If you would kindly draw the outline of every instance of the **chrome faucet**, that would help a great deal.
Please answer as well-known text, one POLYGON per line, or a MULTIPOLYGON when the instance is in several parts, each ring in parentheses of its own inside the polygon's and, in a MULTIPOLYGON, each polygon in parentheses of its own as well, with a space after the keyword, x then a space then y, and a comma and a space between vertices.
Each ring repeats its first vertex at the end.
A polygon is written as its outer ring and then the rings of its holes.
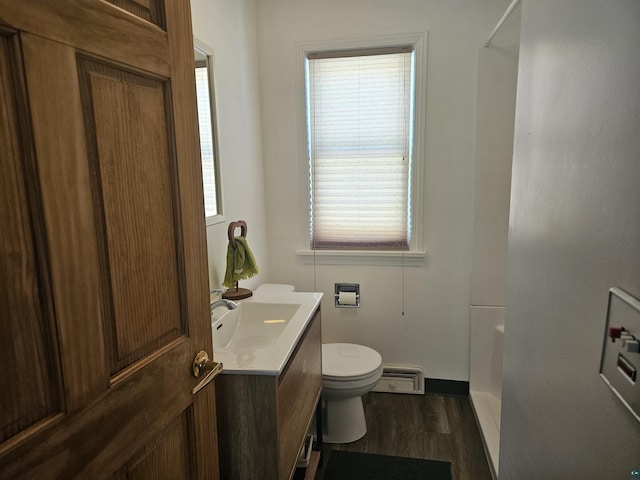
POLYGON ((210 305, 210 311, 212 315, 214 310, 214 309, 221 306, 225 306, 228 310, 232 310, 238 307, 238 305, 234 302, 230 300, 226 299, 221 299, 216 301, 210 305))

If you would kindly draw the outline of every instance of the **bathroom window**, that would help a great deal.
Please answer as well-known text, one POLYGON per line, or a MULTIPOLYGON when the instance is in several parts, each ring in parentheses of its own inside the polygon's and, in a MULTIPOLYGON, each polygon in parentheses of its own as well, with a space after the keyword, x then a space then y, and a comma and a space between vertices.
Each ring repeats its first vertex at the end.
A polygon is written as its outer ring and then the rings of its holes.
POLYGON ((409 250, 412 227, 412 181, 414 148, 415 54, 413 45, 396 47, 306 52, 305 63, 306 110, 309 172, 309 224, 312 249, 352 250, 409 250))
POLYGON ((218 203, 216 193, 215 164, 212 122, 210 104, 209 100, 210 96, 208 69, 207 64, 200 64, 196 63, 195 73, 200 136, 201 154, 204 190, 205 212, 206 217, 214 216, 218 214, 218 203))
POLYGON ((194 52, 197 105, 200 139, 204 200, 206 226, 223 222, 220 180, 218 146, 214 80, 213 49, 194 37, 194 52))

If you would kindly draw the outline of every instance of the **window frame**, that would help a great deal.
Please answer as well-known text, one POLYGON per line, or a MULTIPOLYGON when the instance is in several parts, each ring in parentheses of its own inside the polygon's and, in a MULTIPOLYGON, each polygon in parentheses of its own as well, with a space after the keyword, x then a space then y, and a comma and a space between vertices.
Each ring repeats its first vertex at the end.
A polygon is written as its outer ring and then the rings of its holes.
POLYGON ((298 108, 300 121, 300 159, 306 160, 299 162, 305 168, 300 168, 305 193, 305 202, 301 214, 304 218, 306 247, 298 249, 296 253, 305 264, 352 264, 375 265, 422 265, 427 257, 423 246, 424 190, 424 172, 426 137, 427 49, 427 31, 423 32, 335 41, 305 42, 297 44, 297 72, 298 108), (309 205, 310 187, 308 167, 309 149, 307 130, 307 115, 305 73, 305 65, 308 54, 345 50, 378 50, 389 47, 396 47, 402 45, 411 46, 415 53, 415 88, 413 158, 410 187, 411 235, 408 250, 312 249, 309 234, 310 210, 309 205))
MULTIPOLYGON (((218 123, 216 99, 215 70, 214 50, 201 40, 193 36, 194 52, 202 56, 206 57, 206 65, 208 77, 209 102, 211 119, 211 134, 213 154, 213 163, 214 183, 213 187, 216 200, 216 214, 207 216, 205 211, 205 226, 208 227, 225 221, 223 202, 220 156, 218 129, 218 123)), ((201 151, 200 162, 202 163, 203 175, 204 178, 204 161, 201 151)), ((194 65, 195 69, 203 67, 194 61, 194 65)), ((200 119, 198 114, 199 139, 200 137, 200 119)), ((205 192, 206 186, 203 179, 203 195, 205 192)))

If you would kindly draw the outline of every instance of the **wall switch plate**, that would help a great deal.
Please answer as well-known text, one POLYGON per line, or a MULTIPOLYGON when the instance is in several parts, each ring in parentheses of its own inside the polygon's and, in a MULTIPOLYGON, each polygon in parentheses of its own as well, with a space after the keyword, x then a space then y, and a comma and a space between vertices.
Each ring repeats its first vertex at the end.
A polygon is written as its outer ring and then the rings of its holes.
POLYGON ((607 316, 600 369, 600 376, 640 423, 640 359, 640 353, 637 348, 640 341, 640 301, 619 288, 611 288, 609 294, 607 316))

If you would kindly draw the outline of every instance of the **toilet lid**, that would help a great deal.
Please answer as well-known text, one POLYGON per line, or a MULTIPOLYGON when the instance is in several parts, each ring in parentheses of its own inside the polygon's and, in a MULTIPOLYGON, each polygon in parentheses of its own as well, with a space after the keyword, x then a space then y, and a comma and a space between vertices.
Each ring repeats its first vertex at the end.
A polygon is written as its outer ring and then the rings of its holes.
POLYGON ((382 357, 378 352, 366 346, 344 343, 322 344, 322 371, 324 376, 339 377, 353 377, 367 374, 376 370, 382 365, 382 357))

